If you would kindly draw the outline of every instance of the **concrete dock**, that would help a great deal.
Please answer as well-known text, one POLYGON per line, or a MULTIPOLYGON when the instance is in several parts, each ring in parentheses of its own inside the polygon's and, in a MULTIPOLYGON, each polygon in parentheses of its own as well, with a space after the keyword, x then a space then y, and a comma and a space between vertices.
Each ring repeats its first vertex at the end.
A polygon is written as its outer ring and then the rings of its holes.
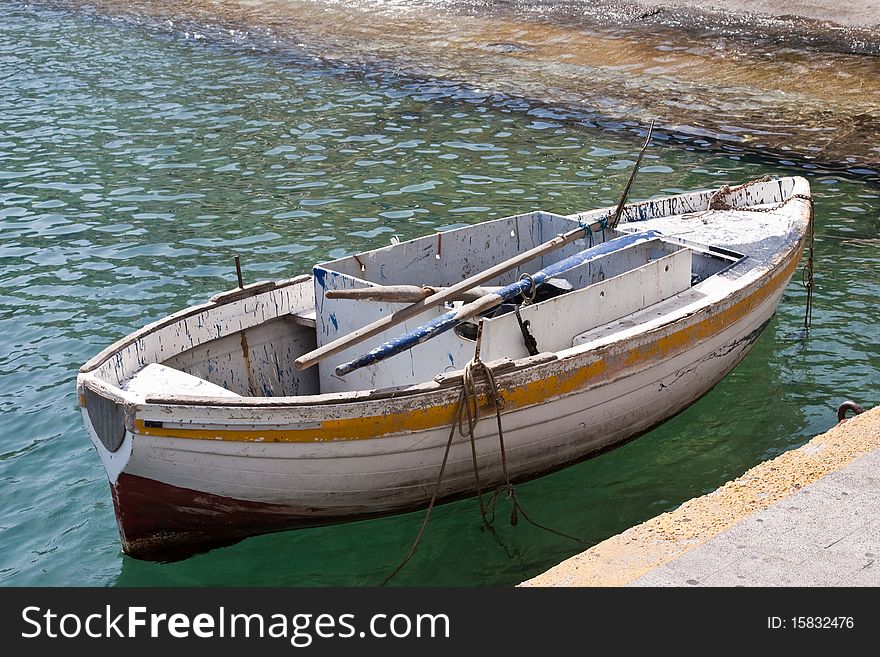
POLYGON ((651 519, 609 539, 520 585, 530 586, 880 586, 880 406, 835 427, 799 448, 760 464, 710 494, 690 500, 673 511, 651 519))

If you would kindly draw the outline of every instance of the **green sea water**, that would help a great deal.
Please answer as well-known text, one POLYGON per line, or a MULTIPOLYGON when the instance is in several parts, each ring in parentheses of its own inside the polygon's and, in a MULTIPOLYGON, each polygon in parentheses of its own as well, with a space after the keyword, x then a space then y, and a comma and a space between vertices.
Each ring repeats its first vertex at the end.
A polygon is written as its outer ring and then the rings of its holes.
MULTIPOLYGON (((342 69, 292 53, 218 44, 192 33, 161 33, 134 23, 0 0, 0 521, 0 585, 377 585, 400 560, 418 531, 421 514, 258 537, 174 564, 140 563, 121 554, 106 477, 87 437, 74 396, 79 365, 114 340, 151 321, 234 285, 233 254, 241 255, 247 281, 306 273, 314 263, 458 225, 536 209, 565 213, 616 203, 641 144, 629 125, 580 123, 543 104, 473 92, 452 82, 407 80, 379 71, 342 69)), ((807 175, 815 195, 817 258, 813 328, 806 340, 801 332, 805 295, 797 280, 789 286, 775 319, 745 361, 705 398, 657 430, 614 451, 517 488, 520 500, 533 520, 594 543, 717 487, 757 463, 799 445, 836 422, 835 406, 848 397, 872 406, 880 395, 880 314, 876 302, 880 288, 880 187, 867 180, 792 162, 759 160, 741 152, 676 143, 660 134, 647 154, 631 197, 636 199, 744 181, 767 173, 807 175)), ((417 555, 395 581, 407 585, 511 585, 535 575, 585 546, 523 523, 511 528, 500 506, 497 540, 482 530, 474 499, 438 507, 417 555)))

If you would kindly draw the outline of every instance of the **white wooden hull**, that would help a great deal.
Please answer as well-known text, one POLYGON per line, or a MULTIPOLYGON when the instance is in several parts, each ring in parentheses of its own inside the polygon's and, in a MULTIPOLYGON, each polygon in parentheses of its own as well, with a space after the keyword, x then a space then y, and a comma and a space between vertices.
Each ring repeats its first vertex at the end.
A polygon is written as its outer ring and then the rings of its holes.
MULTIPOLYGON (((316 507, 303 521, 359 515, 358 509, 372 509, 382 514, 424 503, 437 471, 449 433, 446 426, 437 429, 361 441, 354 447, 347 441, 314 444, 290 443, 222 442, 138 435, 126 472, 154 480, 231 498, 300 508, 316 507)), ((578 392, 538 405, 503 414, 506 448, 511 460, 511 474, 519 479, 529 478, 581 459, 598 450, 644 432, 691 404, 705 393, 739 362, 775 309, 776 297, 765 302, 763 314, 750 316, 697 347, 641 372, 627 375, 614 383, 578 392)), ((459 436, 450 454, 442 489, 444 497, 466 494, 472 489, 473 473, 469 441, 459 436)), ((482 477, 488 485, 501 483, 499 444, 493 421, 479 423, 476 434, 482 477)))
MULTIPOLYGON (((107 469, 125 551, 140 558, 173 558, 258 533, 386 515, 424 507, 433 493, 460 387, 455 378, 423 384, 395 394, 355 393, 318 397, 209 400, 125 399, 125 394, 85 373, 79 378, 86 425, 107 469), (96 393, 115 400, 126 429, 120 446, 112 452, 90 419, 88 402, 96 393)), ((784 288, 794 273, 806 233, 807 209, 803 207, 785 244, 764 266, 747 269, 734 284, 706 288, 704 297, 678 309, 671 319, 607 335, 563 351, 517 360, 498 370, 498 382, 506 402, 502 418, 510 476, 518 482, 554 471, 638 436, 689 406, 716 385, 746 354, 776 310, 784 288)), ((456 434, 439 493, 446 500, 474 494, 474 474, 469 440, 456 434)), ((486 406, 475 434, 482 487, 491 489, 502 483, 501 454, 493 413, 486 406)))

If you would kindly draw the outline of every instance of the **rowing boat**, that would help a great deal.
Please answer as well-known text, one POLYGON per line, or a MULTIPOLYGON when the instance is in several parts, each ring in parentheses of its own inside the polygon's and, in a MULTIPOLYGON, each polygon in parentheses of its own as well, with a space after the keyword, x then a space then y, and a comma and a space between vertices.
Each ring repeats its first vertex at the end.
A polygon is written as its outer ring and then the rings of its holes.
POLYGON ((439 503, 476 494, 475 473, 484 489, 542 476, 630 440, 687 408, 720 381, 747 353, 770 320, 798 263, 813 220, 810 190, 805 178, 766 179, 628 204, 613 226, 614 207, 566 215, 532 212, 442 232, 316 265, 311 274, 239 287, 154 322, 117 341, 82 366, 76 387, 85 425, 107 473, 124 553, 142 559, 173 560, 262 533, 384 516, 426 507, 434 494, 439 503), (465 399, 494 417, 497 407, 503 429, 502 449, 495 419, 476 423, 472 436, 451 429, 465 399), (477 382, 470 399, 463 392, 465 376, 474 362, 483 364, 495 383, 477 382), (443 478, 437 475, 446 454, 443 478))

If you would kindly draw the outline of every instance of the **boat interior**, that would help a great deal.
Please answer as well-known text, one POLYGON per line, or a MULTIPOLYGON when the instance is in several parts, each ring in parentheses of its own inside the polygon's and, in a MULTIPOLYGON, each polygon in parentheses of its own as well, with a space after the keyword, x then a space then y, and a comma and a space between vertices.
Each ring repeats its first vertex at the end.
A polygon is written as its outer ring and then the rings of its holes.
POLYGON ((532 300, 518 297, 392 358, 341 377, 334 373, 335 367, 435 318, 462 302, 431 309, 309 369, 296 370, 296 358, 408 305, 391 301, 327 298, 327 291, 400 285, 443 287, 455 284, 565 232, 611 217, 608 209, 566 216, 543 212, 532 212, 440 232, 320 264, 309 274, 285 281, 257 283, 214 296, 210 303, 190 308, 145 327, 115 344, 84 365, 81 371, 109 396, 131 401, 202 397, 287 398, 291 401, 353 395, 359 391, 393 389, 416 385, 463 368, 474 356, 477 320, 482 321, 481 360, 519 359, 529 355, 522 326, 535 338, 540 353, 554 353, 582 347, 642 323, 671 315, 704 296, 723 271, 739 272, 763 259, 790 229, 775 210, 793 194, 798 179, 789 178, 734 188, 724 199, 725 207, 712 207, 718 192, 700 192, 628 205, 617 229, 587 231, 585 237, 480 284, 488 288, 504 286, 586 249, 647 228, 659 229, 663 236, 617 248, 549 280, 532 300))
MULTIPOLYGON (((326 291, 402 284, 447 287, 580 225, 576 218, 542 212, 533 212, 426 236, 318 265, 311 275, 259 292, 224 304, 224 295, 215 296, 216 306, 147 333, 100 366, 100 378, 138 397, 298 397, 414 385, 463 368, 475 353, 476 322, 482 319, 481 358, 487 362, 501 358, 518 359, 529 355, 520 323, 526 323, 541 352, 554 352, 577 346, 606 326, 647 308, 657 309, 739 260, 738 254, 662 237, 617 249, 573 269, 541 286, 533 301, 519 297, 383 363, 338 378, 332 370, 336 364, 364 352, 462 303, 458 302, 430 310, 310 369, 298 371, 293 362, 301 355, 409 304, 359 299, 327 299, 326 291)), ((486 287, 504 286, 596 244, 618 239, 624 232, 606 228, 488 281, 486 287)), ((243 290, 232 290, 231 299, 243 290)))

